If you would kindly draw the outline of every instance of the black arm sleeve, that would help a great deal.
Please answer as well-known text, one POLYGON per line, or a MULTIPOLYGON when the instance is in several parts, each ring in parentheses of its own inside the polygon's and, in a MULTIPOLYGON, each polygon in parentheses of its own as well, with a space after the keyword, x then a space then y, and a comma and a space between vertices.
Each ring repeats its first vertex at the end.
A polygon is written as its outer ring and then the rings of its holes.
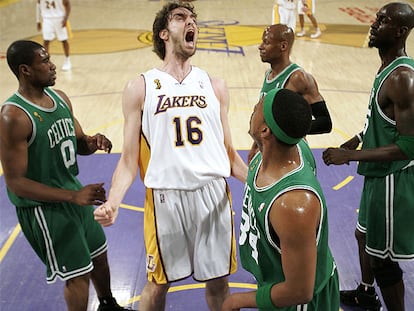
POLYGON ((331 132, 332 128, 332 123, 330 115, 326 105, 325 101, 319 101, 321 102, 317 102, 310 105, 312 112, 313 119, 311 124, 311 128, 309 132, 309 134, 318 134, 327 133, 331 132))

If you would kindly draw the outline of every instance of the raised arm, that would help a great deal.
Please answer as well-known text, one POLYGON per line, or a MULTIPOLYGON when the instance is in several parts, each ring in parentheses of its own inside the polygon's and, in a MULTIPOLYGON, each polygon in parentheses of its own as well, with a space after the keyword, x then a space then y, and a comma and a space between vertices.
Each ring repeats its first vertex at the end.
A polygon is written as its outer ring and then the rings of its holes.
POLYGON ((142 119, 142 112, 145 96, 145 79, 141 76, 136 79, 128 82, 123 92, 122 105, 124 119, 123 144, 121 156, 113 175, 112 182, 107 201, 95 210, 95 219, 104 226, 109 226, 113 224, 118 214, 119 207, 127 191, 135 179, 138 171, 139 151, 139 146, 141 133, 142 119))
POLYGON ((224 141, 227 152, 230 160, 231 166, 231 174, 240 181, 244 183, 246 181, 247 173, 247 166, 237 151, 232 144, 231 133, 228 120, 229 104, 230 100, 228 90, 226 84, 224 80, 215 78, 211 78, 212 85, 216 95, 220 102, 221 107, 220 112, 221 116, 220 116, 224 134, 224 141))

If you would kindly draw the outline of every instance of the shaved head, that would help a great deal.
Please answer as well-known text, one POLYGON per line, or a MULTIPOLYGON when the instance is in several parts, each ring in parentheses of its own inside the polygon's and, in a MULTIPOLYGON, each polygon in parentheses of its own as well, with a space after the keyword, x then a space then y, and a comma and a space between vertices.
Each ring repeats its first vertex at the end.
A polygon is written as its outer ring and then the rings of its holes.
POLYGON ((275 24, 270 26, 265 29, 265 33, 266 33, 271 36, 276 40, 281 41, 287 41, 288 43, 290 48, 291 48, 294 42, 294 33, 292 29, 286 25, 282 24, 275 24))

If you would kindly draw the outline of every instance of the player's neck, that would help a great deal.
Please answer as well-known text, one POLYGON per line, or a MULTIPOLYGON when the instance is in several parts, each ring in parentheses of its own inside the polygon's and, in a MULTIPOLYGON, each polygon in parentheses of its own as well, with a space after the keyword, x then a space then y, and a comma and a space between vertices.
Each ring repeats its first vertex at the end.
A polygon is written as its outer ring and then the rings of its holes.
POLYGON ((280 62, 274 63, 271 64, 271 72, 269 76, 269 79, 273 79, 274 78, 278 75, 286 68, 291 64, 290 60, 285 60, 280 62))
POLYGON ((18 90, 19 94, 29 101, 39 106, 49 108, 53 106, 53 103, 49 96, 44 92, 44 88, 37 88, 24 86, 20 85, 18 90))
POLYGON ((402 56, 407 56, 405 49, 405 46, 401 47, 391 47, 387 49, 383 48, 379 49, 379 53, 381 60, 381 66, 380 71, 387 66, 396 59, 402 56))
POLYGON ((260 170, 258 175, 257 182, 258 186, 265 186, 271 184, 286 175, 293 170, 297 168, 300 164, 300 158, 297 146, 287 146, 285 145, 281 148, 265 148, 262 152, 262 166, 260 170))
POLYGON ((190 59, 184 60, 173 58, 171 59, 165 59, 160 69, 160 70, 165 72, 169 74, 175 78, 176 80, 180 82, 184 80, 186 76, 190 73, 191 69, 192 65, 191 67, 190 59))
POLYGON ((263 165, 270 168, 272 167, 276 167, 280 168, 284 167, 288 167, 292 165, 292 163, 300 162, 298 147, 295 145, 287 145, 280 142, 276 142, 272 144, 264 144, 262 152, 263 165))

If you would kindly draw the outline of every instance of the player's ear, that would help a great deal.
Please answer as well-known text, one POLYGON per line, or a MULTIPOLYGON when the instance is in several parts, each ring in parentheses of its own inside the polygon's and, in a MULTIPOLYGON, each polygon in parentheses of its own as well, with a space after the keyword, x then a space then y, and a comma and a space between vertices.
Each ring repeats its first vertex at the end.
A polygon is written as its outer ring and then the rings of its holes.
POLYGON ((168 33, 169 35, 168 29, 164 29, 159 32, 159 37, 163 40, 168 40, 168 33))
POLYGON ((31 72, 29 66, 25 64, 21 64, 19 67, 19 69, 20 75, 24 75, 27 76, 31 74, 31 72))
POLYGON ((403 26, 399 28, 397 32, 397 37, 401 37, 406 35, 408 31, 409 34, 409 30, 408 27, 404 26, 403 26))
POLYGON ((281 49, 283 50, 287 50, 289 46, 288 42, 286 41, 282 41, 280 45, 281 49))
POLYGON ((265 138, 270 136, 271 134, 272 136, 272 133, 269 127, 265 124, 264 125, 261 130, 261 132, 260 130, 262 138, 265 138))

